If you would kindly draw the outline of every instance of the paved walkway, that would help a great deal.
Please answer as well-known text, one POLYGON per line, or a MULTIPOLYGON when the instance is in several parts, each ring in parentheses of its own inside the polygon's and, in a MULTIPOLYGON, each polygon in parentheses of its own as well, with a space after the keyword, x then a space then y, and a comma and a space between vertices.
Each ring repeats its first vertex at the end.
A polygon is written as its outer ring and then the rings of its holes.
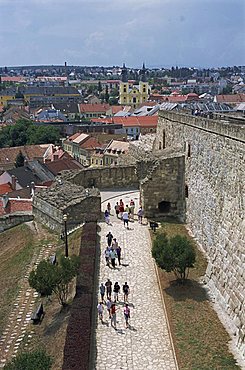
MULTIPOLYGON (((130 230, 125 229, 122 222, 114 217, 111 217, 113 226, 109 226, 104 223, 100 224, 101 230, 100 234, 101 240, 101 255, 99 279, 99 283, 105 282, 109 277, 113 284, 118 281, 122 290, 122 286, 126 280, 130 288, 129 300, 131 312, 130 328, 126 330, 123 314, 123 293, 119 295, 120 303, 116 306, 121 308, 117 311, 117 331, 110 326, 110 321, 106 309, 104 309, 104 323, 98 322, 96 333, 97 354, 95 370, 119 369, 138 370, 148 369, 155 370, 165 370, 177 369, 174 357, 162 302, 150 249, 150 237, 147 225, 139 225, 137 221, 130 223, 130 230), (115 238, 116 237, 122 249, 122 263, 124 266, 117 266, 115 270, 105 266, 104 253, 103 253, 106 246, 106 235, 110 230, 115 238)), ((132 197, 138 203, 138 193, 123 196, 123 200, 128 202, 132 197)), ((111 200, 112 208, 118 199, 116 198, 111 200)), ((105 208, 106 203, 103 203, 101 209, 105 208)))

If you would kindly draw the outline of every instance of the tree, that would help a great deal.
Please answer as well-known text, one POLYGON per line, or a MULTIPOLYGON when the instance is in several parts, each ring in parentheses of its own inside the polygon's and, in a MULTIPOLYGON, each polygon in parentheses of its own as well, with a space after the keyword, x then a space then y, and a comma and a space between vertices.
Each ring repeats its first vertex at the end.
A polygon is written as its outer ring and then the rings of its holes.
POLYGON ((29 285, 33 288, 39 293, 44 296, 49 296, 54 293, 57 297, 61 305, 66 305, 68 296, 68 292, 69 284, 72 280, 78 273, 79 262, 79 258, 75 256, 71 256, 71 258, 67 258, 62 255, 58 265, 52 265, 49 261, 45 260, 41 261, 35 270, 31 271, 29 278, 29 285))
POLYGON ((188 276, 189 268, 193 268, 196 258, 196 254, 194 249, 191 243, 187 238, 183 236, 177 235, 169 239, 165 234, 158 234, 153 242, 152 255, 155 259, 156 262, 159 267, 169 272, 173 271, 177 279, 184 281, 188 276))
POLYGON ((24 166, 25 160, 25 158, 21 151, 20 150, 17 156, 16 155, 15 165, 16 169, 18 167, 20 167, 24 166))
POLYGON ((5 370, 31 370, 35 369, 36 370, 50 370, 53 362, 51 358, 45 351, 41 349, 42 350, 37 350, 30 352, 24 352, 17 355, 11 362, 7 363, 4 367, 5 370))

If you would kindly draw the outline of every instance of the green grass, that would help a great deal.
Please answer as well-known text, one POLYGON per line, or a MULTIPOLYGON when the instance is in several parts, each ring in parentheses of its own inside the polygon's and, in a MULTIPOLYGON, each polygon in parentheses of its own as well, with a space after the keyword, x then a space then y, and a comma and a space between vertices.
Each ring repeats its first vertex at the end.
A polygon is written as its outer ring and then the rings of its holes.
MULTIPOLYGON (((0 261, 0 290, 1 294, 0 317, 0 333, 2 333, 7 318, 10 312, 10 308, 18 294, 20 288, 19 283, 20 279, 24 277, 26 268, 30 263, 35 251, 38 253, 43 245, 50 243, 49 239, 37 240, 36 235, 27 225, 23 224, 6 231, 0 234, 0 242, 3 248, 3 251, 0 261), (5 247, 6 251, 4 251, 5 247)), ((53 239, 52 235, 51 239, 53 239)))
POLYGON ((207 263, 206 259, 197 247, 193 239, 189 235, 183 224, 163 223, 158 232, 166 232, 169 237, 178 234, 188 237, 192 241, 197 254, 197 260, 194 268, 190 270, 188 281, 183 285, 177 283, 174 274, 165 272, 160 269, 160 278, 169 319, 180 370, 231 370, 240 369, 229 350, 227 345, 230 338, 226 331, 220 322, 216 313, 209 302, 206 290, 199 283, 199 278, 205 274, 207 263))

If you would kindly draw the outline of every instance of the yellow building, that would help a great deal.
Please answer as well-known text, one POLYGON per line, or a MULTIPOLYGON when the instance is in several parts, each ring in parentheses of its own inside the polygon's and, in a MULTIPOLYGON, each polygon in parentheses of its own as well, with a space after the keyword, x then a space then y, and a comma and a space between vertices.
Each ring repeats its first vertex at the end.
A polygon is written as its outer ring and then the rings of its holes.
POLYGON ((7 105, 8 101, 16 99, 15 98, 16 91, 15 90, 7 89, 0 92, 0 106, 4 106, 5 108, 7 105))
POLYGON ((122 105, 129 105, 133 107, 134 108, 136 108, 143 103, 147 101, 150 94, 150 87, 145 77, 145 67, 143 63, 143 67, 141 71, 141 80, 138 85, 133 85, 127 81, 127 70, 124 63, 123 67, 122 72, 122 81, 120 82, 119 89, 119 104, 122 105))

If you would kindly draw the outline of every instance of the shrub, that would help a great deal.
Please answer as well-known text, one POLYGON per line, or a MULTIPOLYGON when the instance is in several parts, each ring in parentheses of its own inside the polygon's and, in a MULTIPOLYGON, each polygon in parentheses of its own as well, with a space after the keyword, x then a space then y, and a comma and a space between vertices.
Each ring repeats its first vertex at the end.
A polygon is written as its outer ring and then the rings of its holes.
POLYGON ((166 234, 157 234, 157 235, 153 243, 152 254, 158 266, 168 272, 173 271, 177 278, 183 281, 188 277, 189 268, 194 267, 196 256, 195 251, 190 241, 185 237, 177 235, 169 239, 166 234))
POLYGON ((52 361, 51 357, 43 350, 35 350, 37 351, 29 352, 23 352, 19 354, 10 362, 4 366, 4 370, 49 370, 51 369, 52 361))

